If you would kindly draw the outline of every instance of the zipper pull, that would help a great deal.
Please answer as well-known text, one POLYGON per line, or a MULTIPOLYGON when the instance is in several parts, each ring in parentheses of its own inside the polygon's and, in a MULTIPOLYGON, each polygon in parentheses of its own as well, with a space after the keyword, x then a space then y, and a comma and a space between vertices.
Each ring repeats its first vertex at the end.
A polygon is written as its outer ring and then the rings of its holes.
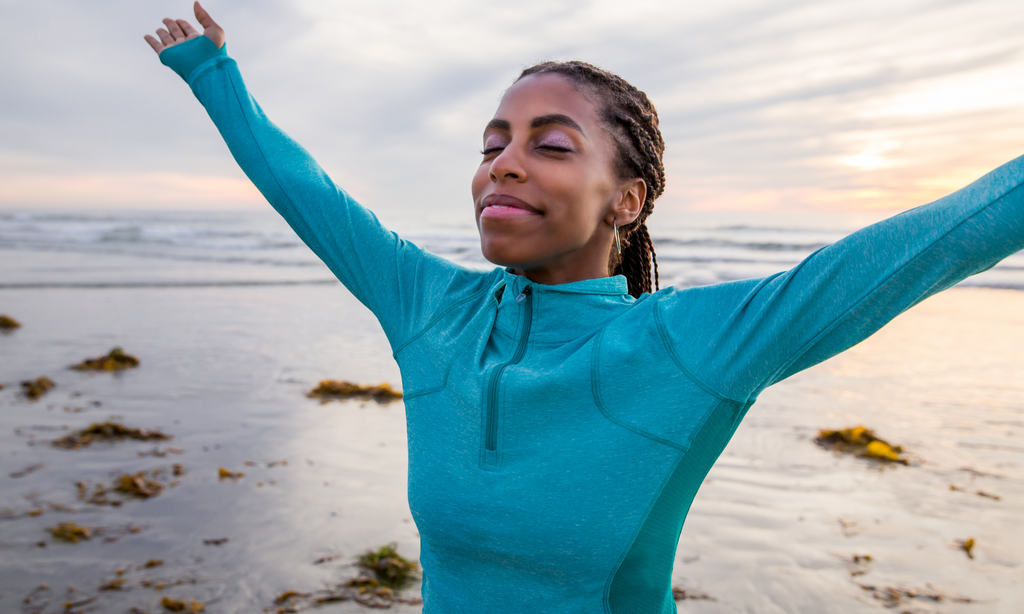
POLYGON ((521 303, 525 300, 527 296, 531 294, 531 286, 527 285, 520 295, 518 295, 515 299, 517 303, 521 303))

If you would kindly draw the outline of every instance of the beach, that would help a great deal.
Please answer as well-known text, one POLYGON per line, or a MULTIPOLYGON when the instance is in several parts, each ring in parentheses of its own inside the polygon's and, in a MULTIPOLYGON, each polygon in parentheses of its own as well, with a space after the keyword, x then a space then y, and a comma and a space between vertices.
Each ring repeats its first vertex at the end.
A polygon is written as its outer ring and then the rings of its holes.
MULTIPOLYGON (((0 311, 22 325, 0 337, 0 611, 62 612, 67 601, 82 612, 160 611, 163 596, 205 603, 206 612, 275 611, 275 599, 285 591, 311 592, 340 584, 357 575, 355 556, 393 541, 402 555, 417 559, 419 542, 406 499, 406 433, 402 404, 358 400, 322 402, 305 395, 324 378, 370 384, 402 382, 386 339, 373 317, 273 217, 219 218, 194 214, 143 220, 117 215, 0 219, 0 311), (184 473, 158 495, 113 506, 91 504, 78 498, 75 482, 100 483, 177 464, 184 473), (172 441, 100 443, 69 451, 50 444, 70 431, 109 419, 173 435, 172 441), (72 371, 68 366, 116 347, 140 357, 140 367, 113 374, 72 371), (68 521, 102 531, 91 539, 73 544, 54 541, 46 529, 68 521), (21 396, 18 382, 47 375, 57 386, 35 402, 21 396), (221 479, 219 468, 245 475, 221 479), (99 590, 119 578, 126 580, 113 590, 99 590)), ((673 583, 693 598, 678 601, 680 612, 876 612, 897 589, 900 612, 1024 612, 1024 358, 1024 302, 1019 255, 973 287, 957 287, 917 305, 867 341, 766 391, 749 413, 695 499, 678 545, 673 583), (820 430, 864 425, 905 450, 909 465, 885 465, 824 450, 812 442, 820 430), (974 538, 971 556, 958 543, 974 538)), ((790 266, 812 250, 852 229, 847 222, 775 226, 763 220, 739 228, 714 221, 692 231, 665 225, 663 278, 682 286, 759 275, 790 266)), ((481 268, 470 228, 436 225, 413 239, 435 252, 481 268)), ((348 600, 318 607, 317 612, 362 612, 365 607, 348 600)), ((416 605, 395 604, 397 611, 417 612, 416 605)), ((401 594, 416 597, 416 584, 401 594)))

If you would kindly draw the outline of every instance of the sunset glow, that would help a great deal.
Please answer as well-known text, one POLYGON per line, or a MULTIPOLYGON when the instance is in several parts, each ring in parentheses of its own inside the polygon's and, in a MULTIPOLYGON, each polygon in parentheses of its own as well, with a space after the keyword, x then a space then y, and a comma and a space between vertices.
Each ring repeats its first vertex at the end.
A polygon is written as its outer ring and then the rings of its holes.
MULTIPOLYGON (((307 0, 269 1, 254 7, 211 1, 208 8, 227 29, 230 49, 255 95, 276 123, 313 153, 338 184, 382 214, 406 217, 427 209, 466 207, 469 178, 479 161, 480 133, 505 89, 524 66, 545 59, 584 59, 616 72, 646 91, 657 105, 667 145, 668 190, 658 206, 671 209, 814 210, 905 209, 939 197, 1024 152, 1024 14, 1013 0, 900 3, 846 0, 826 4, 737 0, 703 7, 655 2, 550 3, 531 0, 504 8, 462 0, 327 4, 307 0)), ((31 45, 35 52, 0 67, 7 94, 0 103, 0 208, 72 207, 227 208, 266 206, 239 174, 204 113, 183 83, 159 63, 140 37, 156 27, 164 13, 188 16, 188 2, 125 3, 112 19, 63 0, 60 11, 29 2, 4 8, 11 23, 26 24, 0 42, 8 56, 31 45), (72 47, 33 45, 42 26, 72 47)))

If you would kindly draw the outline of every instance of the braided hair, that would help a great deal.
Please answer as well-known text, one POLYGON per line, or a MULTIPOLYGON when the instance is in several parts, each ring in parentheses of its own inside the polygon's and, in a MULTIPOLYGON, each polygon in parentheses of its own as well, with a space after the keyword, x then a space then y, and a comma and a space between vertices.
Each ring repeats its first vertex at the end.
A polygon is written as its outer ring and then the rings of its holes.
POLYGON ((646 184, 647 192, 638 217, 631 223, 619 228, 622 250, 621 257, 613 248, 609 258, 610 268, 614 275, 623 274, 627 280, 629 294, 638 298, 641 294, 659 289, 657 258, 645 221, 653 211, 654 201, 664 192, 665 174, 662 158, 665 146, 659 127, 657 112, 647 95, 618 76, 582 61, 557 62, 549 61, 524 69, 516 81, 535 74, 556 74, 566 78, 576 87, 585 87, 597 96, 599 103, 599 115, 617 148, 616 171, 621 179, 641 178, 646 184))

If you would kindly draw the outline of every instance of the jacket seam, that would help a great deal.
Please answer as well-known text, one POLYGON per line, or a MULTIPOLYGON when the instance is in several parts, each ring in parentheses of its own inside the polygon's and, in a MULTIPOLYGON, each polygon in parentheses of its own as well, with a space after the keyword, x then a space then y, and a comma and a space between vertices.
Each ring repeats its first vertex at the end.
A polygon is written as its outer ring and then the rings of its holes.
MULTIPOLYGON (((289 205, 297 211, 301 210, 295 203, 290 194, 285 190, 274 169, 268 160, 262 144, 253 129, 238 92, 234 77, 231 73, 227 72, 228 81, 235 101, 238 105, 246 128, 267 170, 275 185, 289 205)), ((321 252, 327 252, 322 242, 316 239, 314 233, 309 233, 310 239, 316 244, 314 248, 309 241, 305 243, 319 256, 321 252)), ((304 225, 308 228, 309 224, 306 220, 302 219, 304 225)), ((227 61, 217 64, 214 68, 224 65, 227 61)))
POLYGON ((441 391, 446 388, 451 369, 460 355, 472 341, 476 340, 475 333, 483 324, 485 318, 481 317, 472 331, 473 334, 468 335, 462 344, 452 356, 445 369, 441 384, 432 388, 415 391, 403 394, 403 401, 407 401, 417 397, 441 391))
POLYGON ((234 60, 226 55, 221 55, 209 59, 194 68, 187 78, 186 81, 190 88, 194 90, 194 84, 207 73, 212 71, 229 62, 234 60))
POLYGON ((602 595, 602 604, 605 614, 616 614, 611 611, 610 600, 610 591, 615 578, 627 556, 634 545, 647 520, 671 479, 687 455, 687 450, 680 450, 678 455, 670 470, 666 474, 662 482, 649 501, 642 517, 635 527, 627 544, 620 554, 613 568, 607 577, 602 595))
MULTIPOLYGON (((234 77, 229 70, 227 74, 228 79, 235 102, 240 107, 242 119, 245 123, 245 127, 251 137, 256 149, 260 156, 269 176, 273 181, 282 196, 288 204, 296 211, 302 211, 302 208, 298 207, 295 202, 278 177, 278 175, 273 166, 269 163, 262 144, 257 136, 247 115, 236 85, 234 77)), ((309 232, 309 240, 303 240, 314 252, 319 257, 327 264, 326 260, 321 254, 330 252, 325 247, 324 243, 317 239, 315 233, 309 232)), ((225 56, 213 59, 222 61, 210 67, 208 72, 227 64, 232 59, 225 56)), ((307 230, 309 231, 310 225, 304 216, 299 216, 307 230)), ((336 277, 340 278, 329 263, 327 268, 330 268, 336 277)), ((197 75, 197 80, 201 75, 197 75)), ((376 311, 373 315, 377 316, 376 311)), ((386 335, 389 331, 385 330, 386 335)), ((332 186, 334 182, 330 182, 332 186)))
POLYGON ((654 305, 654 319, 661 339, 665 347, 673 361, 683 374, 706 392, 719 399, 739 403, 745 402, 730 397, 714 388, 698 377, 687 368, 678 354, 668 335, 667 329, 661 311, 661 304, 658 300, 654 305))
POLYGON ((397 346, 392 353, 393 358, 397 358, 397 354, 424 334, 444 317, 454 310, 475 299, 490 290, 489 285, 465 298, 451 305, 446 309, 438 313, 425 325, 417 332, 409 337, 407 340, 397 346))
MULTIPOLYGON (((777 381, 777 377, 789 368, 824 336, 830 332, 851 313, 890 282, 895 276, 930 250, 938 243, 946 238, 953 232, 996 203, 1000 201, 1020 188, 1022 184, 1018 184, 987 203, 931 241, 903 264, 898 267, 880 283, 876 284, 869 290, 855 303, 834 319, 829 325, 798 349, 775 371, 769 376, 759 382, 755 389, 760 389, 777 381)), ((909 309, 913 304, 904 309, 909 309)))
POLYGON ((596 405, 603 416, 612 423, 658 443, 677 449, 686 451, 687 447, 654 434, 622 420, 607 410, 601 395, 599 379, 599 365, 600 347, 605 329, 603 327, 595 338, 592 352, 591 371, 592 395, 596 405))
MULTIPOLYGON (((603 594, 603 601, 606 614, 613 614, 610 609, 610 590, 616 576, 629 552, 634 545, 642 529, 669 482, 690 451, 688 447, 681 451, 677 459, 650 501, 641 520, 635 529, 626 547, 621 554, 607 580, 603 594)), ((706 411, 699 424, 694 430, 695 438, 705 427, 709 419, 717 413, 723 403, 738 403, 741 407, 748 405, 731 399, 719 399, 706 411)))

